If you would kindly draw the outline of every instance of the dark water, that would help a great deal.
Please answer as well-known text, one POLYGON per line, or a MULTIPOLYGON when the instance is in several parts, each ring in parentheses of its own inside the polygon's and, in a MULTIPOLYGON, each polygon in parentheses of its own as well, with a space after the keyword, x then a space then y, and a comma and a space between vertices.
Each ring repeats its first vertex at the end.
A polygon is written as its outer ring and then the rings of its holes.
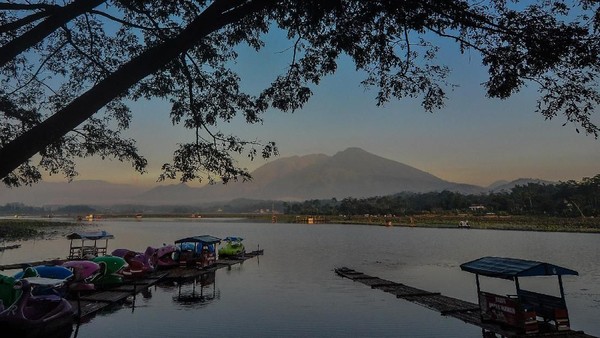
MULTIPOLYGON (((116 239, 110 242, 110 250, 122 247, 143 252, 147 245, 158 246, 187 236, 206 234, 222 237, 233 235, 244 237, 247 250, 264 249, 266 254, 229 269, 218 270, 211 285, 157 286, 144 296, 138 296, 134 302, 96 316, 76 329, 72 336, 83 337, 395 337, 481 337, 480 329, 363 285, 337 276, 332 270, 336 267, 347 266, 371 275, 474 302, 476 298, 474 275, 459 270, 459 264, 484 256, 502 256, 547 261, 579 271, 580 276, 564 276, 564 283, 572 328, 600 336, 600 235, 448 229, 392 228, 360 225, 315 225, 247 223, 242 220, 147 220, 138 221, 114 220, 94 223, 90 229, 104 229, 114 234, 116 239)), ((66 239, 24 242, 22 248, 0 253, 0 265, 26 260, 66 256, 69 243, 66 239)), ((558 293, 556 278, 521 279, 522 286, 554 294, 558 293)), ((500 293, 514 293, 512 282, 482 279, 482 289, 500 293)))

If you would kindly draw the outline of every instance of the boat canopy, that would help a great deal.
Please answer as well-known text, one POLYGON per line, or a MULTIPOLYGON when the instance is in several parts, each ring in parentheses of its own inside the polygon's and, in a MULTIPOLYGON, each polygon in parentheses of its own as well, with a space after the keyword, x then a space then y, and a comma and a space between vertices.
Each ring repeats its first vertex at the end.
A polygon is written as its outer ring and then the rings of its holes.
POLYGON ((75 232, 68 235, 67 234, 67 238, 73 240, 73 239, 90 240, 110 239, 114 239, 113 235, 108 233, 105 231, 98 231, 96 232, 75 232))
POLYGON ((460 266, 462 270, 484 276, 496 278, 500 278, 514 280, 515 277, 531 276, 572 275, 578 275, 578 272, 573 270, 548 263, 513 258, 491 257, 483 257, 476 260, 461 264, 460 266))
POLYGON ((200 243, 209 245, 212 244, 220 243, 222 239, 213 236, 207 235, 203 235, 201 236, 196 236, 180 239, 175 241, 176 244, 183 243, 200 243))
POLYGON ((224 241, 235 242, 239 242, 243 241, 243 238, 234 236, 229 236, 225 238, 224 241))

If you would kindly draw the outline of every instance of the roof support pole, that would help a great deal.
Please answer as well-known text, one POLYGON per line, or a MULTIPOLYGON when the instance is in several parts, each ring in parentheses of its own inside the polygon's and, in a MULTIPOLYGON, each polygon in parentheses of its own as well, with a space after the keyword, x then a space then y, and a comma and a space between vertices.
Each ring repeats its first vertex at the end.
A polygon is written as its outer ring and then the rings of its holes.
POLYGON ((518 277, 516 276, 514 277, 516 289, 517 295, 519 294, 520 289, 519 280, 518 282, 518 277))
POLYGON ((557 275, 558 277, 559 286, 561 298, 564 304, 565 300, 564 290, 563 286, 562 277, 561 275, 557 275))
POLYGON ((480 285, 479 274, 475 274, 476 278, 477 294, 477 302, 480 309, 480 313, 482 313, 480 297, 481 297, 480 292, 480 285))

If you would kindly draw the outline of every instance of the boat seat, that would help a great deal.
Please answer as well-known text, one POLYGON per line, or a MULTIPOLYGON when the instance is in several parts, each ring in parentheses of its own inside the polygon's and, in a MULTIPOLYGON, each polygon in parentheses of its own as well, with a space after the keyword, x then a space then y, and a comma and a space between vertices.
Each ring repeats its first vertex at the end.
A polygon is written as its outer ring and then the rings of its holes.
POLYGON ((568 314, 566 304, 562 298, 530 291, 526 290, 519 290, 518 295, 520 302, 526 307, 530 307, 535 311, 537 315, 541 317, 546 321, 554 320, 557 327, 560 331, 561 330, 568 326, 568 314))

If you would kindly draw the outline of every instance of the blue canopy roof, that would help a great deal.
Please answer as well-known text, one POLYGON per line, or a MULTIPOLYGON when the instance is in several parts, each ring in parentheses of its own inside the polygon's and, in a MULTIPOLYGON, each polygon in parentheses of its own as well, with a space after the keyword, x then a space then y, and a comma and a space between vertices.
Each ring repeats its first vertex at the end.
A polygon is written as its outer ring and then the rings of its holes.
POLYGON ((96 232, 75 232, 68 235, 67 236, 68 240, 69 239, 96 240, 103 239, 113 239, 114 237, 113 235, 108 233, 105 231, 98 231, 96 232))
POLYGON ((239 242, 243 241, 243 238, 235 236, 229 236, 225 238, 224 241, 235 242, 239 242))
POLYGON ((465 263, 460 266, 462 270, 481 275, 497 278, 511 279, 512 281, 515 277, 532 276, 568 275, 578 275, 578 272, 573 270, 548 263, 513 258, 491 257, 484 257, 473 261, 465 263))
POLYGON ((189 237, 181 239, 175 241, 176 244, 181 243, 194 243, 211 244, 220 243, 222 239, 213 236, 207 235, 203 235, 201 236, 197 236, 189 237))

